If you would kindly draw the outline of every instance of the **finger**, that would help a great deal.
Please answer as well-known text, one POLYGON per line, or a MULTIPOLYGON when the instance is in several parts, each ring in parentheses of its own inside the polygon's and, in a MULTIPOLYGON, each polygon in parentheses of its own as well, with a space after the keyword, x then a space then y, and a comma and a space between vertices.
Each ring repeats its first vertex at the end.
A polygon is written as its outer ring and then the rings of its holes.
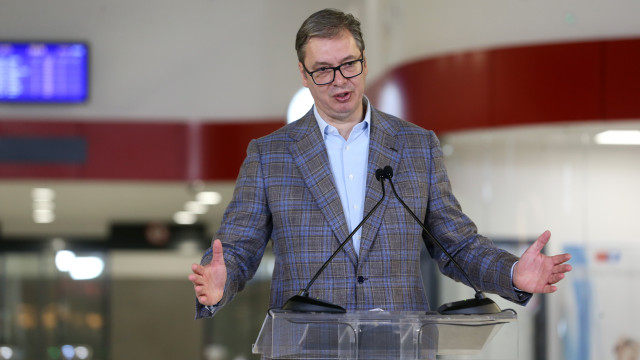
POLYGON ((566 262, 570 260, 571 259, 571 255, 567 253, 563 254, 561 254, 553 256, 552 255, 552 260, 555 266, 566 262))
POLYGON ((198 275, 191 274, 190 276, 189 274, 189 279, 193 284, 194 286, 203 285, 203 278, 200 276, 196 276, 198 275))
POLYGON ((542 234, 540 235, 527 251, 533 251, 537 253, 541 253, 541 252, 544 247, 548 242, 550 238, 551 234, 549 230, 547 230, 542 234))
POLYGON ((555 284, 562 280, 565 276, 564 273, 557 273, 559 274, 554 274, 549 277, 548 285, 549 284, 555 284))
POLYGON ((560 265, 554 266, 552 270, 552 274, 566 273, 571 271, 572 270, 572 266, 567 264, 563 264, 565 265, 560 265))
POLYGON ((194 263, 193 263, 191 267, 193 273, 201 276, 202 274, 203 276, 204 269, 205 268, 201 265, 194 263))

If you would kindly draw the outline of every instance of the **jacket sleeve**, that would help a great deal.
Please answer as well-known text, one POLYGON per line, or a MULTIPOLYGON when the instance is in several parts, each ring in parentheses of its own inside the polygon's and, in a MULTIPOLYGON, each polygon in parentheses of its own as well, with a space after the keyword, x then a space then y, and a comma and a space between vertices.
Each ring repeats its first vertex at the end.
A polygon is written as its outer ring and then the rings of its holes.
MULTIPOLYGON (((429 198, 426 223, 436 237, 467 273, 478 290, 494 293, 518 304, 525 304, 530 299, 531 294, 517 291, 512 282, 512 267, 519 258, 504 250, 498 248, 487 238, 477 233, 477 227, 462 211, 461 207, 453 194, 444 163, 439 141, 433 132, 428 132, 430 157, 429 172, 429 198)), ((465 278, 444 253, 425 236, 425 241, 427 248, 432 256, 437 262, 442 273, 456 280, 469 285, 465 278)))
MULTIPOLYGON (((224 258, 227 269, 227 277, 223 297, 217 305, 211 306, 204 306, 196 300, 196 318, 211 317, 223 306, 232 300, 238 292, 243 289, 247 281, 252 279, 259 265, 271 235, 272 225, 271 214, 267 202, 265 187, 265 180, 262 174, 262 165, 257 140, 252 140, 249 145, 247 151, 247 156, 241 168, 236 184, 233 197, 224 214, 221 226, 215 237, 222 241, 224 258)), ((211 260, 211 246, 205 253, 200 264, 208 264, 211 260)))

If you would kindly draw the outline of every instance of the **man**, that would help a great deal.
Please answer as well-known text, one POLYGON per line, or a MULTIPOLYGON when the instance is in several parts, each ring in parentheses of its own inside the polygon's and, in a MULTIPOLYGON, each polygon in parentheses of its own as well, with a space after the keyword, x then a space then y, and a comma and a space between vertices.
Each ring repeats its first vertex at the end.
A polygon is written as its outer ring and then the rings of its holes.
MULTIPOLYGON (((305 116, 265 137, 251 142, 237 182, 234 196, 226 212, 216 239, 203 258, 201 265, 193 264, 189 279, 193 283, 197 299, 196 317, 210 317, 233 298, 254 274, 270 238, 273 242, 275 265, 272 281, 270 307, 278 308, 301 289, 382 196, 382 191, 375 179, 375 170, 389 165, 394 169, 394 182, 401 196, 463 267, 479 290, 491 292, 520 304, 525 304, 533 293, 548 293, 556 290, 555 285, 570 269, 568 253, 549 257, 540 252, 551 236, 547 230, 520 258, 497 248, 487 239, 476 233, 475 225, 462 212, 452 192, 443 162, 438 140, 432 132, 376 110, 364 96, 367 67, 364 44, 358 20, 339 11, 327 9, 313 14, 302 25, 297 34, 296 46, 303 85, 308 87, 316 104, 305 116)), ((352 310, 379 308, 390 311, 428 311, 420 269, 420 249, 423 241, 443 273, 459 281, 465 280, 439 248, 423 237, 423 231, 395 198, 388 196, 354 237, 336 257, 310 289, 310 295, 352 310)))

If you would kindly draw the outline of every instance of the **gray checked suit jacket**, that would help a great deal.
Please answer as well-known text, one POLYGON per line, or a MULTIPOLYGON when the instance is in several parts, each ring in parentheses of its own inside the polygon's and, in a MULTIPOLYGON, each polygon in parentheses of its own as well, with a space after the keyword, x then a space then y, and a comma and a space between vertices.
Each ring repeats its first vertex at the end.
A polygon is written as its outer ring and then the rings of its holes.
MULTIPOLYGON (((235 296, 255 273, 270 238, 275 258, 275 266, 272 277, 270 307, 278 307, 304 287, 323 263, 350 233, 331 170, 323 139, 312 110, 301 119, 249 144, 246 158, 241 168, 233 198, 225 213, 221 227, 216 237, 222 240, 228 275, 223 298, 212 312, 196 303, 196 317, 209 317, 235 296)), ((491 241, 477 233, 475 225, 462 211, 452 192, 443 161, 439 142, 434 133, 372 108, 367 180, 364 214, 369 212, 382 195, 381 186, 375 178, 375 170, 390 165, 394 170, 394 183, 400 196, 464 268, 478 288, 501 296, 517 303, 528 301, 528 296, 513 290, 510 271, 517 257, 494 246, 491 241)), ((386 196, 384 201, 362 228, 361 245, 358 257, 352 244, 348 243, 310 289, 310 295, 342 306, 348 310, 380 308, 390 311, 425 311, 429 309, 420 270, 420 251, 423 241, 443 274, 463 282, 463 277, 440 250, 423 237, 422 230, 393 196, 386 196)), ((203 257, 202 264, 210 262, 210 248, 203 257)))

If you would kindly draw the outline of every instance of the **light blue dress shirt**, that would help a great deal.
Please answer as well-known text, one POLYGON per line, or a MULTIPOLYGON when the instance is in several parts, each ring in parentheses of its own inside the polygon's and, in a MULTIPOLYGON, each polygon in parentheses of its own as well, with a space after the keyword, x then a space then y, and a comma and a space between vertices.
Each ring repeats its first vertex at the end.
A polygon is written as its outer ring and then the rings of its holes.
MULTIPOLYGON (((363 212, 366 187, 366 176, 367 172, 371 114, 369 101, 365 97, 366 107, 364 120, 353 127, 348 139, 344 139, 335 127, 327 123, 320 115, 314 105, 314 114, 323 137, 328 154, 333 175, 342 204, 343 209, 350 232, 358 225, 363 218, 363 212)), ((359 254, 361 229, 351 238, 357 254, 359 254)))

